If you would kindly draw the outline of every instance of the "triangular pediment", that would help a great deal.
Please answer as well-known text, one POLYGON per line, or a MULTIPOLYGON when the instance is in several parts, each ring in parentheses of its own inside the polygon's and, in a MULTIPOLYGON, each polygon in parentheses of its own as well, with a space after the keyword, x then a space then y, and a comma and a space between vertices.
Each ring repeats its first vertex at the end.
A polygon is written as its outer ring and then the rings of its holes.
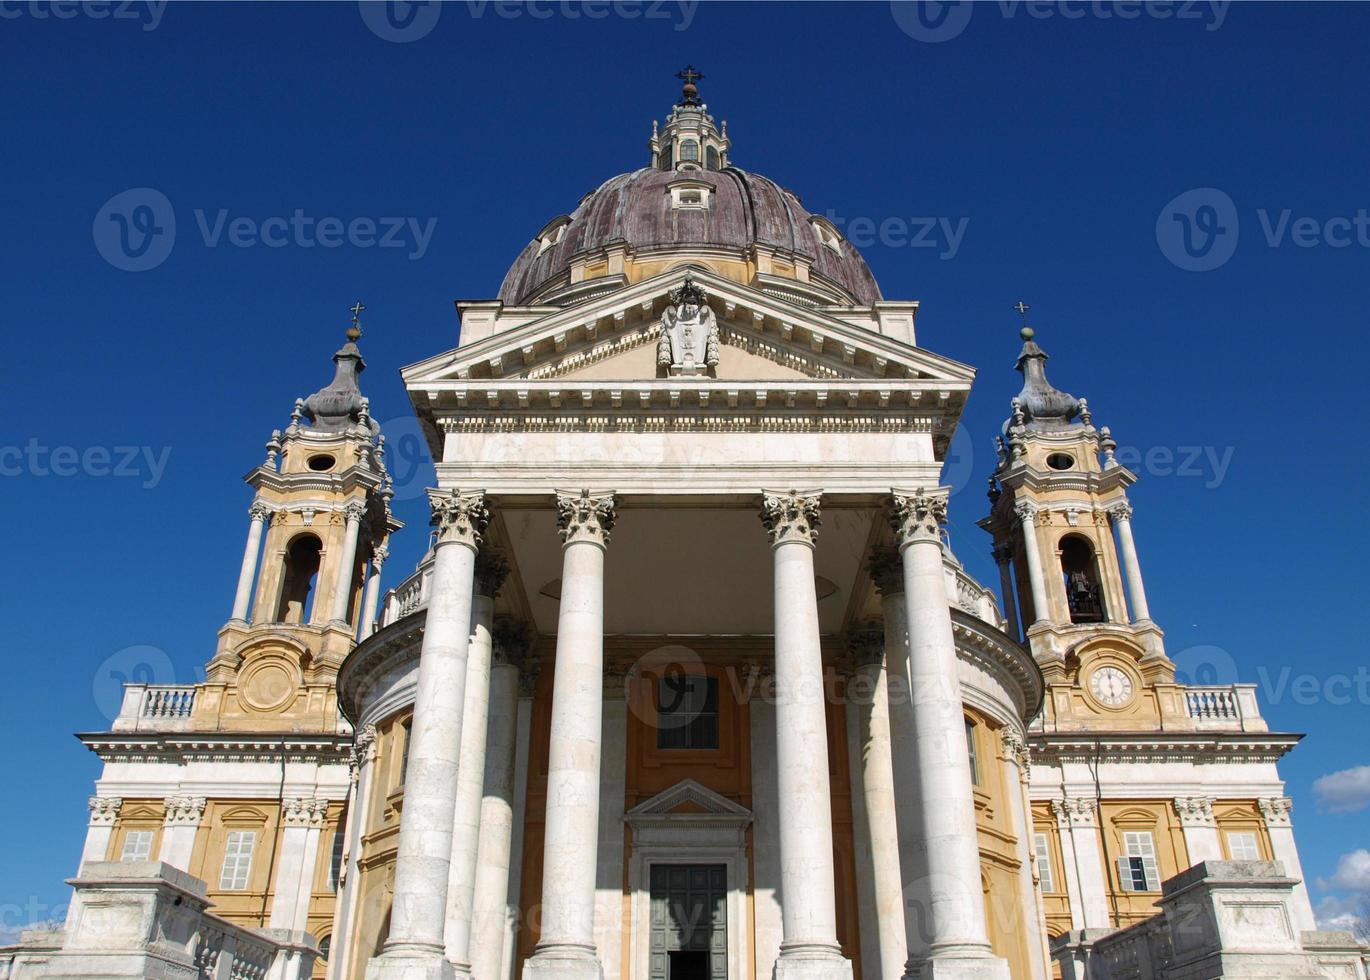
POLYGON ((625 815, 625 820, 633 825, 658 821, 663 819, 742 824, 750 823, 752 816, 751 811, 692 779, 685 779, 629 810, 625 815))
POLYGON ((805 307, 693 266, 673 270, 564 309, 499 309, 486 336, 403 370, 404 381, 411 389, 460 381, 646 380, 656 378, 655 349, 669 295, 688 275, 705 290, 719 327, 720 354, 718 381, 814 380, 818 381, 877 380, 970 382, 974 371, 969 367, 839 318, 834 312, 805 307))

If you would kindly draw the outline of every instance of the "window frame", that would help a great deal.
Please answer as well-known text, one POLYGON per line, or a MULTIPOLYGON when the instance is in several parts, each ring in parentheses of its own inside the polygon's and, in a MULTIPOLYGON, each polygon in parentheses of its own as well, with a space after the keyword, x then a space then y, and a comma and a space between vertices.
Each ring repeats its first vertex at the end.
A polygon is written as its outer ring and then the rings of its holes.
POLYGON ((1124 854, 1118 858, 1116 863, 1121 891, 1132 893, 1153 893, 1161 891, 1161 879, 1154 832, 1150 830, 1123 830, 1122 835, 1124 854))
POLYGON ((252 865, 255 857, 258 834, 257 830, 232 829, 225 836, 223 856, 218 882, 220 891, 250 891, 252 865), (245 854, 242 845, 245 840, 247 845, 245 854), (230 877, 230 863, 233 871, 230 877))
POLYGON ((151 860, 152 847, 155 836, 155 830, 144 828, 133 828, 125 832, 118 861, 123 862, 144 861, 151 860), (130 855, 130 843, 136 838, 142 846, 136 848, 134 854, 130 855), (135 853, 141 850, 141 854, 135 853))
MULTIPOLYGON (((711 674, 682 671, 662 674, 654 679, 653 689, 655 748, 661 752, 716 752, 722 748, 722 723, 721 686, 717 677, 711 674), (663 720, 676 714, 674 710, 668 710, 664 704, 665 685, 676 681, 702 684, 701 705, 696 709, 692 703, 684 709, 693 712, 686 722, 663 726, 663 720), (669 744, 676 733, 681 733, 685 744, 669 744), (712 734, 711 745, 708 736, 712 734)), ((693 690, 687 696, 692 698, 700 692, 693 690)))
POLYGON ((1049 834, 1042 832, 1034 832, 1033 837, 1034 858, 1042 893, 1056 893, 1054 870, 1051 860, 1051 842, 1049 834))
POLYGON ((1230 860, 1262 860, 1259 836, 1254 830, 1231 830, 1224 832, 1224 843, 1230 860), (1234 838, 1241 838, 1249 842, 1251 852, 1250 856, 1243 855, 1239 856, 1233 844, 1234 838))

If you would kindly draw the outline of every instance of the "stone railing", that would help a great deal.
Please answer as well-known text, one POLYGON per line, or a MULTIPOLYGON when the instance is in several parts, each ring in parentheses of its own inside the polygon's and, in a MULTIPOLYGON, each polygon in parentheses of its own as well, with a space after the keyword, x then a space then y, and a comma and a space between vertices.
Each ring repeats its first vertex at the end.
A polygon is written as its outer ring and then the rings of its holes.
POLYGON ((59 933, 26 933, 20 945, 0 948, 0 980, 73 980, 96 977, 198 977, 207 980, 305 980, 311 975, 319 947, 307 933, 284 930, 246 928, 208 912, 206 883, 165 863, 151 862, 90 862, 83 865, 78 877, 67 881, 75 889, 65 929, 59 933))
POLYGON ((1003 631, 1006 625, 999 608, 997 598, 992 590, 982 585, 970 576, 958 562, 949 557, 944 557, 947 598, 951 605, 1003 631))
POLYGON ((378 626, 383 628, 426 606, 428 601, 433 568, 433 559, 429 558, 411 576, 385 594, 378 626))
POLYGON ((1260 714, 1255 684, 1234 684, 1217 686, 1188 686, 1183 690, 1187 713, 1198 730, 1253 731, 1267 731, 1268 727, 1260 714))
POLYGON ((115 731, 185 731, 190 727, 196 692, 195 685, 153 685, 125 684, 120 712, 112 726, 115 731))

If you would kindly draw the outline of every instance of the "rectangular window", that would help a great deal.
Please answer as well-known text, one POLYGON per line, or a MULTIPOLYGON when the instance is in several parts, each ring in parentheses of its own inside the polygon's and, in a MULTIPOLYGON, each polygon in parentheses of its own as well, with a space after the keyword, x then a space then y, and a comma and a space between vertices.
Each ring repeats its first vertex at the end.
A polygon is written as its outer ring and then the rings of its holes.
POLYGON ((231 831, 227 836, 219 886, 223 890, 246 890, 248 886, 248 879, 256 838, 256 831, 231 831))
POLYGON ((973 721, 965 719, 965 733, 967 745, 969 766, 973 784, 978 786, 981 782, 981 776, 975 738, 976 726, 973 721))
POLYGON ((128 832, 125 837, 120 859, 124 862, 149 860, 152 842, 154 834, 153 830, 134 830, 128 832))
POLYGON ((345 836, 342 826, 340 824, 333 836, 333 841, 329 864, 327 879, 327 887, 330 892, 336 892, 339 884, 343 863, 345 836))
POLYGON ((1227 838, 1229 856, 1231 860, 1259 860, 1261 856, 1257 839, 1257 835, 1253 832, 1229 832, 1227 838))
POLYGON ((1042 892, 1046 893, 1055 892, 1055 887, 1051 864, 1049 839, 1047 833, 1034 833, 1034 847, 1036 864, 1042 892))
POLYGON ((399 776, 399 785, 404 786, 406 778, 409 760, 409 752, 412 739, 412 720, 403 723, 400 727, 400 737, 402 741, 401 754, 401 762, 399 776))
POLYGON ((1150 831, 1130 831, 1123 833, 1126 856, 1117 859, 1120 884, 1123 891, 1138 892, 1149 892, 1160 891, 1159 871, 1155 854, 1153 836, 1150 831))
POLYGON ((683 749, 706 750, 719 748, 719 694, 717 678, 701 675, 675 674, 662 677, 658 683, 657 724, 657 748, 662 749, 683 749))

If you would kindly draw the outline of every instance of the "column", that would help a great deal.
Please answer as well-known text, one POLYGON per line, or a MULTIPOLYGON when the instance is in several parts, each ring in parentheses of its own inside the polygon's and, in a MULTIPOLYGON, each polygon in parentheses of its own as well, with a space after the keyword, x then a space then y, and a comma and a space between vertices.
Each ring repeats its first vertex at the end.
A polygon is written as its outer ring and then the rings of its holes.
POLYGON ((514 828, 514 788, 518 727, 520 673, 528 647, 527 625, 505 617, 495 620, 492 631, 493 651, 490 685, 489 720, 480 815, 480 829, 470 937, 471 974, 481 980, 502 980, 506 924, 509 918, 511 852, 514 828))
POLYGON ((271 510, 261 501, 255 501, 249 509, 250 525, 235 596, 231 619, 236 622, 246 623, 249 610, 253 580, 257 567, 264 527, 270 517, 271 510))
POLYGON ((852 977, 851 964, 842 955, 836 936, 836 914, 825 696, 813 558, 819 521, 819 492, 763 492, 761 518, 771 542, 774 567, 776 771, 780 816, 779 825, 783 938, 775 965, 775 980, 811 980, 852 977))
POLYGON ((1104 866, 1097 805, 1095 799, 1082 797, 1067 798, 1050 801, 1056 819, 1067 863, 1067 884, 1070 891, 1073 925, 1078 908, 1079 928, 1111 928, 1107 888, 1107 870, 1104 866))
POLYGON ((1000 740, 1005 770, 1006 789, 1009 799, 1010 821, 1018 844, 1017 851, 1020 864, 1018 886, 1018 923, 1010 925, 1006 932, 1021 929, 1025 933, 1032 971, 1030 980, 1047 980, 1051 975, 1049 947, 1046 936, 1044 914, 1035 877, 1036 852, 1030 806, 1027 795, 1030 778, 1029 750, 1022 734, 1016 729, 1005 727, 1000 740))
POLYGON ((319 798, 289 797, 282 800, 283 827, 274 885, 274 895, 269 922, 269 928, 307 932, 309 904, 312 895, 314 871, 317 865, 321 829, 327 813, 328 800, 319 798))
POLYGON ((356 953, 350 940, 354 922, 363 897, 359 886, 360 842, 371 819, 372 781, 376 756, 376 727, 368 722, 356 730, 350 767, 350 791, 344 847, 344 857, 338 883, 330 964, 335 977, 351 977, 353 973, 351 965, 356 953))
POLYGON ((358 501, 353 501, 345 505, 343 513, 346 519, 346 529, 338 564, 334 574, 332 604, 330 622, 345 623, 351 598, 351 586, 357 551, 361 523, 366 511, 365 505, 358 501))
POLYGON ((183 871, 189 872, 196 837, 206 805, 205 797, 183 796, 167 797, 164 802, 165 815, 158 860, 165 862, 183 871))
POLYGON ((524 980, 541 980, 546 977, 598 980, 603 976, 594 936, 603 681, 603 580, 606 545, 615 520, 613 493, 582 492, 557 494, 557 520, 563 547, 563 566, 554 669, 542 888, 542 929, 539 943, 524 968, 524 980))
POLYGON ((476 560, 470 643, 466 675, 465 701, 453 831, 452 853, 447 900, 446 955, 458 975, 471 974, 470 947, 471 925, 479 841, 490 698, 493 614, 495 597, 509 570, 508 563, 500 553, 482 549, 476 560))
MULTIPOLYGON (((904 898, 901 919, 905 932, 906 960, 922 963, 926 959, 930 935, 926 913, 930 905, 927 893, 926 851, 921 845, 924 835, 918 775, 917 738, 909 680, 909 652, 902 558, 896 548, 875 548, 868 564, 868 571, 881 597, 885 634, 885 657, 899 854, 899 868, 904 898)), ((902 964, 900 970, 890 976, 903 975, 902 964)))
POLYGON ((1172 803, 1180 823, 1190 866, 1209 860, 1223 860, 1223 853, 1212 808, 1214 801, 1213 797, 1182 797, 1173 799, 1172 803))
POLYGON ((114 828, 123 800, 119 797, 91 796, 88 801, 90 815, 87 835, 80 860, 82 865, 88 862, 102 862, 110 859, 109 850, 114 828))
POLYGON ((902 974, 907 955, 893 771, 886 658, 887 631, 881 623, 869 623, 848 632, 847 644, 854 668, 847 684, 848 716, 856 731, 853 759, 854 809, 869 852, 869 861, 858 863, 858 877, 866 878, 870 915, 862 915, 863 963, 879 977, 895 978, 902 974))
POLYGON ((1050 612, 1038 539, 1035 530, 1035 522, 1038 506, 1029 501, 1019 501, 1014 510, 1020 521, 1025 555, 1028 567, 1030 588, 1034 607, 1034 622, 1030 624, 1024 623, 1024 632, 1031 625, 1049 620, 1050 612))
POLYGON ((1011 565, 1012 549, 1006 544, 999 547, 994 548, 992 554, 998 568, 1008 634, 1016 641, 1021 641, 1022 633, 1016 606, 1016 597, 1013 586, 1011 565))
POLYGON ((921 490, 893 493, 890 516, 903 562, 904 596, 909 636, 909 688, 913 702, 914 743, 922 835, 914 844, 925 851, 927 905, 924 926, 928 939, 927 960, 918 964, 911 957, 905 976, 936 980, 945 977, 1008 978, 1007 963, 993 956, 986 934, 977 829, 956 652, 944 580, 940 527, 947 517, 947 490, 921 490))
POLYGON ((1125 500, 1109 507, 1108 511, 1117 534, 1124 572, 1132 605, 1133 622, 1150 620, 1149 609, 1139 565, 1131 525, 1132 507, 1125 500))
POLYGON ((388 556, 388 547, 381 545, 373 551, 366 587, 363 606, 364 612, 358 635, 360 640, 364 640, 375 631, 377 624, 381 576, 383 565, 388 556))
POLYGON ((437 980, 454 976, 445 954, 444 931, 469 642, 476 552, 489 520, 482 493, 462 494, 456 491, 429 491, 434 523, 438 528, 431 588, 422 643, 396 863, 390 933, 382 954, 369 963, 366 976, 372 980, 437 980))
POLYGON ((1286 797, 1259 798, 1257 802, 1265 821, 1274 858, 1282 864, 1286 876, 1299 879, 1299 883, 1293 887, 1291 899, 1296 931, 1309 931, 1317 929, 1292 828, 1292 800, 1286 797))

